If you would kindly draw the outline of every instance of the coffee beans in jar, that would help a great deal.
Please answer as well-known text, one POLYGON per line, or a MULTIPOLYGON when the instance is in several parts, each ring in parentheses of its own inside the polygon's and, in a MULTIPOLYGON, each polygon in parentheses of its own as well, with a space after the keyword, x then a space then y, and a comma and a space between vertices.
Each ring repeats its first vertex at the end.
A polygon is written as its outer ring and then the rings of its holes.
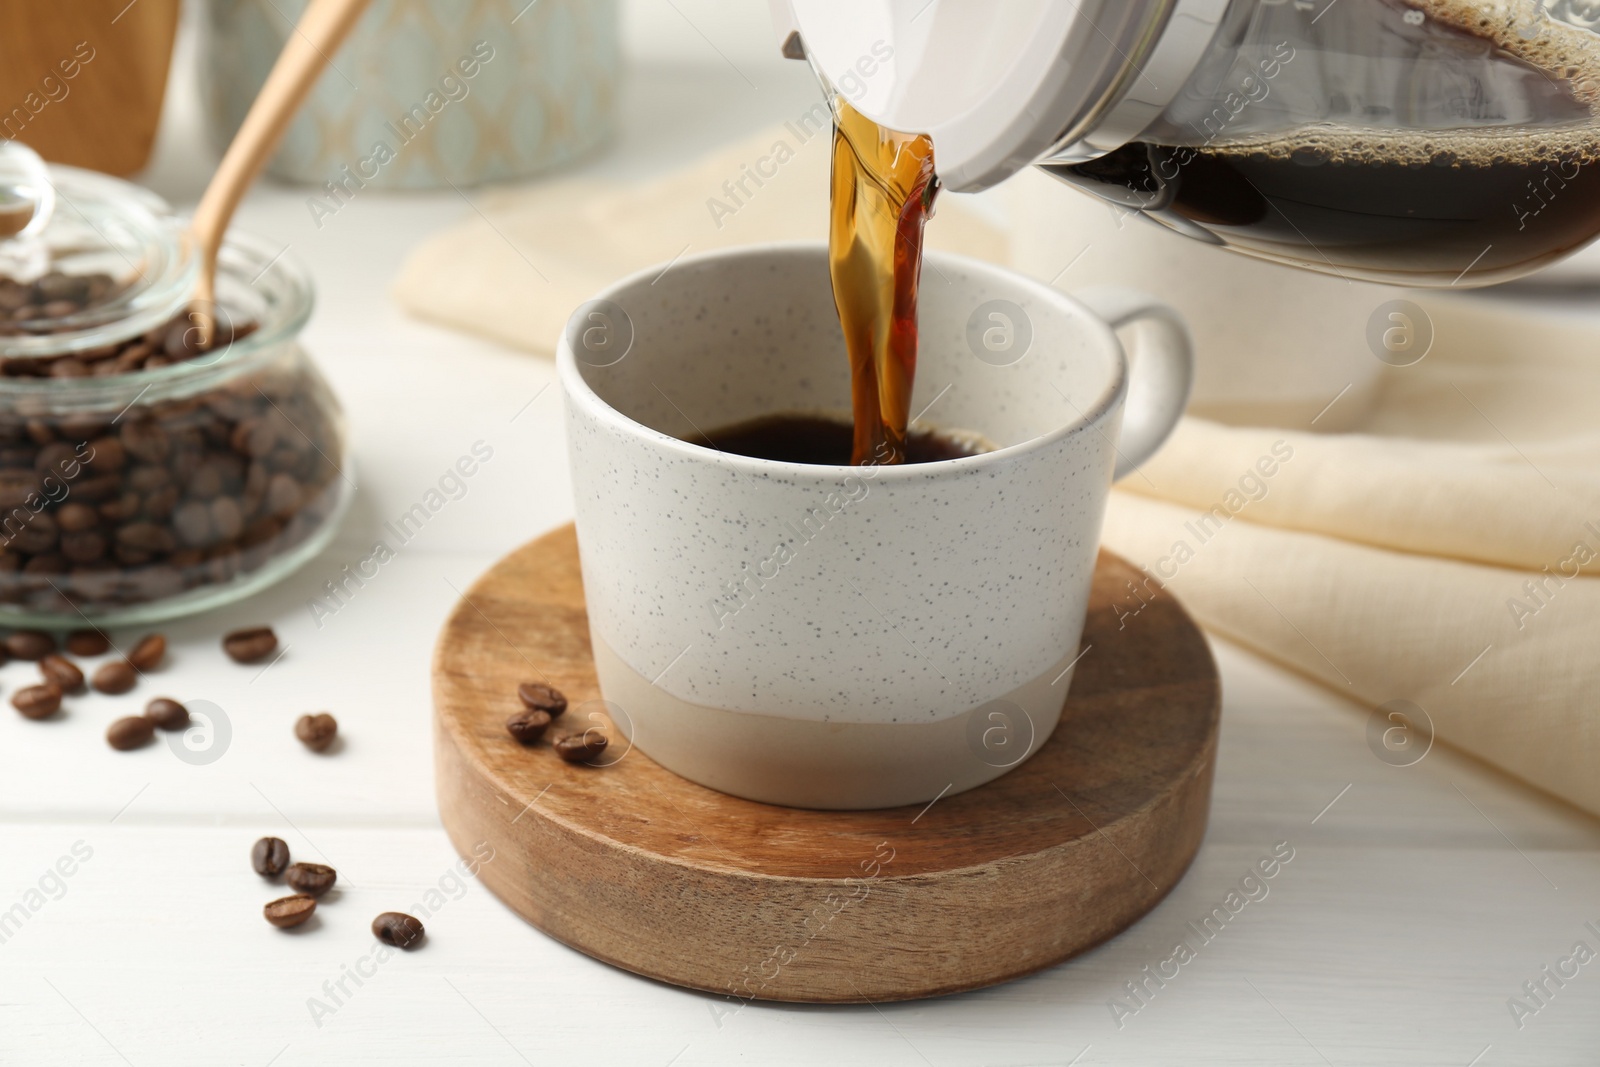
MULTIPOLYGON (((215 388, 179 396, 153 390, 126 411, 52 412, 50 392, 13 398, 0 377, 0 604, 48 614, 105 613, 235 581, 303 543, 335 514, 345 489, 339 470, 342 444, 336 404, 305 362, 231 379, 215 388)), ((140 387, 113 394, 125 405, 140 387)))
POLYGON ((111 177, 50 167, 50 183, 70 210, 51 216, 37 235, 37 271, 0 277, 0 624, 63 629, 144 622, 217 606, 275 581, 325 544, 350 493, 341 409, 297 340, 313 303, 310 281, 277 241, 266 243, 232 230, 217 257, 217 304, 192 308, 197 261, 181 221, 147 192, 111 177))

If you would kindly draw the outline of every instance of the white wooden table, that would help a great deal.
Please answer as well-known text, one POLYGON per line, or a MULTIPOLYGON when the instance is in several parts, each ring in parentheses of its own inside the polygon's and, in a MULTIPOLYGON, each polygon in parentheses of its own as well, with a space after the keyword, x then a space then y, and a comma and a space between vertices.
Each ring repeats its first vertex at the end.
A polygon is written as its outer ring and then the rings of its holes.
MULTIPOLYGON (((932 1065, 1159 1064, 1593 1064, 1600 1061, 1600 961, 1584 966, 1518 1026, 1507 1004, 1581 942, 1600 952, 1600 825, 1443 748, 1405 769, 1380 762, 1366 742, 1366 712, 1220 641, 1215 644, 1226 693, 1211 831, 1189 875, 1151 915, 1126 934, 1070 963, 1004 987, 930 1002, 841 1009, 739 1004, 638 979, 561 946, 520 921, 473 879, 462 879, 436 813, 432 784, 428 664, 435 633, 457 593, 500 554, 571 517, 559 406, 549 363, 405 320, 385 295, 396 262, 419 237, 469 211, 457 195, 364 196, 316 231, 299 190, 263 187, 246 204, 240 224, 285 242, 316 274, 321 304, 306 337, 349 410, 359 496, 338 542, 297 576, 249 603, 169 627, 170 665, 130 698, 74 697, 64 722, 34 723, 0 712, 0 918, 24 905, 0 946, 0 1062, 11 1064, 527 1063, 932 1065), (494 457, 349 603, 316 625, 307 602, 479 440, 494 457), (232 739, 213 763, 184 762, 161 743, 134 753, 114 753, 101 739, 108 721, 158 692, 222 708, 232 739), (297 856, 334 864, 342 881, 307 928, 285 934, 263 923, 259 907, 277 893, 250 872, 247 851, 261 834, 284 836, 297 856), (1294 857, 1228 925, 1142 1003, 1123 988, 1161 960, 1280 841, 1294 857), (441 895, 425 949, 373 965, 369 920, 381 910, 408 910, 433 890, 441 895), (265 673, 226 662, 217 645, 221 630, 270 622, 289 651, 265 673), (317 757, 293 741, 290 724, 303 711, 327 709, 340 718, 343 750, 317 757)), ((729 92, 730 72, 713 61, 706 67, 641 71, 628 89, 624 137, 595 170, 626 174, 671 163, 805 105, 804 71, 752 93, 729 92)), ((180 114, 148 181, 178 202, 192 202, 210 166, 180 114)), ((0 697, 26 682, 31 666, 0 668, 0 697)))

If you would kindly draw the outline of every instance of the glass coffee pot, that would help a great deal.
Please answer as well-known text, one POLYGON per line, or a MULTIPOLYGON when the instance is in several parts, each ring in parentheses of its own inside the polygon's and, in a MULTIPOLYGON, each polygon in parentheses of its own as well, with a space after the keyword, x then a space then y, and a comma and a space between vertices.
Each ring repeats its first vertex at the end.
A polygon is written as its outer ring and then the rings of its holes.
POLYGON ((890 129, 929 133, 940 180, 955 192, 986 189, 1028 165, 1191 237, 1272 261, 1343 276, 1418 286, 1469 286, 1501 282, 1533 271, 1584 245, 1600 228, 1600 0, 1003 0, 771 0, 786 55, 809 58, 821 78, 863 115, 890 129))

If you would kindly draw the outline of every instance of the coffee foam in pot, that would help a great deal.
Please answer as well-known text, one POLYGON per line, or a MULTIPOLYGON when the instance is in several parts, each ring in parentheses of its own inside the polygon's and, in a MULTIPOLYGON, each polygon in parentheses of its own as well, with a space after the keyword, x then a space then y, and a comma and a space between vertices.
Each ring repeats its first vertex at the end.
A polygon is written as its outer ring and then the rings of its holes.
POLYGON ((1600 115, 1600 57, 1596 53, 1599 40, 1592 32, 1546 16, 1545 0, 1404 0, 1403 5, 1439 22, 1491 42, 1509 54, 1569 82, 1576 99, 1600 115))
MULTIPOLYGON (((1467 127, 1439 131, 1363 128, 1327 123, 1260 137, 1233 139, 1207 147, 1218 155, 1258 155, 1273 159, 1294 158, 1310 163, 1418 165, 1484 167, 1502 164, 1588 163, 1600 158, 1600 131, 1590 127, 1467 127)), ((1568 84, 1575 99, 1600 119, 1600 38, 1590 31, 1547 18, 1539 0, 1492 0, 1486 3, 1463 0, 1400 0, 1399 6, 1418 11, 1441 24, 1486 41, 1512 57, 1537 67, 1568 84), (1530 26, 1539 31, 1528 37, 1530 26)))

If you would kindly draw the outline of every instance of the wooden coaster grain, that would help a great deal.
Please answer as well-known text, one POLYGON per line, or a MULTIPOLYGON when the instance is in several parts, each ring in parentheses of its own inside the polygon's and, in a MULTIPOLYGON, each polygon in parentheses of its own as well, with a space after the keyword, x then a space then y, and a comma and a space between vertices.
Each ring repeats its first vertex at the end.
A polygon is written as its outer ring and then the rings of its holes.
MULTIPOLYGON (((1118 933, 1152 908, 1181 877, 1200 845, 1207 819, 1217 740, 1219 681, 1204 637, 1170 595, 1141 601, 1130 590, 1144 576, 1118 557, 1101 553, 1083 645, 1060 727, 1035 756, 993 783, 922 806, 862 812, 821 812, 746 802, 680 779, 634 749, 606 768, 564 764, 547 744, 524 749, 504 729, 519 681, 544 680, 565 692, 572 706, 555 728, 588 723, 603 707, 592 663, 574 530, 569 525, 524 546, 497 563, 472 586, 443 628, 433 664, 437 786, 443 823, 462 855, 494 854, 478 875, 511 908, 552 937, 601 960, 655 979, 739 998, 807 1002, 863 1002, 927 997, 994 984, 1050 966, 1118 933)), ((627 746, 613 731, 609 760, 627 746)))

